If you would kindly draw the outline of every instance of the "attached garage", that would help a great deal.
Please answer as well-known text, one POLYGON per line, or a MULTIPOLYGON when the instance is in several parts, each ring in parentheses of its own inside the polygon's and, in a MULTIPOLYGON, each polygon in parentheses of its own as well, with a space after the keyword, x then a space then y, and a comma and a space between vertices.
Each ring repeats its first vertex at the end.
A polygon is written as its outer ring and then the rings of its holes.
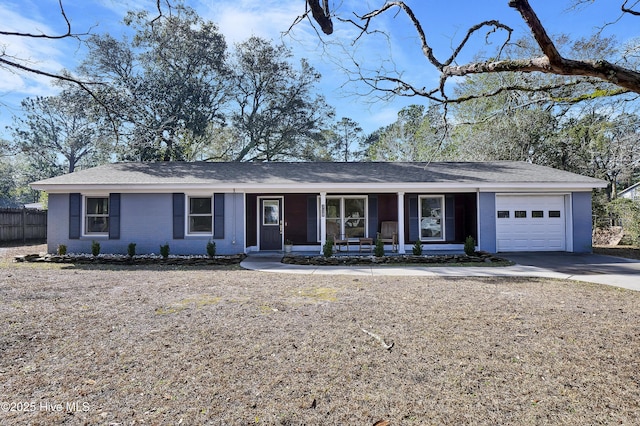
POLYGON ((568 195, 558 194, 548 194, 504 195, 496 194, 496 243, 498 252, 529 251, 567 251, 567 204, 565 200, 568 195))

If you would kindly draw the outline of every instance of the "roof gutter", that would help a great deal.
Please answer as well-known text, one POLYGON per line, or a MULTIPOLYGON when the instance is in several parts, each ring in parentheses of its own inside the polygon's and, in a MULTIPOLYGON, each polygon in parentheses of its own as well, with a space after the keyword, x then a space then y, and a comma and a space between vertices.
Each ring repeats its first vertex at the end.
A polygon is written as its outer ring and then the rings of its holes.
POLYGON ((95 192, 144 193, 163 193, 201 191, 224 192, 290 193, 341 192, 377 192, 381 193, 434 191, 441 192, 455 192, 461 190, 487 192, 514 191, 523 191, 542 192, 552 190, 575 191, 586 191, 595 188, 606 188, 606 181, 595 180, 591 182, 569 182, 559 183, 529 182, 525 183, 467 182, 450 183, 442 182, 407 182, 361 183, 304 183, 262 184, 258 183, 238 184, 222 184, 198 183, 182 184, 178 183, 148 184, 57 184, 32 183, 31 187, 36 190, 41 190, 50 193, 95 192))

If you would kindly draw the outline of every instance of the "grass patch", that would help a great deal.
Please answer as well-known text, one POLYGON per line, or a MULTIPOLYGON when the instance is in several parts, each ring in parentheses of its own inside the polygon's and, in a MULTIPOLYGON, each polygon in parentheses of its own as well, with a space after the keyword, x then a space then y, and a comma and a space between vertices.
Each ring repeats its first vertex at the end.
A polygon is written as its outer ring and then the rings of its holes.
POLYGON ((165 307, 156 308, 155 313, 161 315, 178 313, 190 307, 194 309, 199 309, 205 306, 216 304, 220 303, 221 297, 214 297, 206 294, 195 297, 186 298, 171 304, 165 307))
POLYGON ((337 295, 337 289, 333 288, 321 287, 313 287, 309 288, 298 289, 294 294, 297 296, 302 297, 316 301, 336 302, 338 300, 337 295))

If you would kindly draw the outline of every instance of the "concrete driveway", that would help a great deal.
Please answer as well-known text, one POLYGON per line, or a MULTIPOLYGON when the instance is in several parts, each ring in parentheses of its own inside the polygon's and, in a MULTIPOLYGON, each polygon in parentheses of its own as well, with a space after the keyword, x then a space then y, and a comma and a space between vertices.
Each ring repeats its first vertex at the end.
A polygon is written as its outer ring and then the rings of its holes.
POLYGON ((559 274, 565 279, 569 279, 616 286, 634 290, 640 291, 640 261, 610 256, 594 254, 581 254, 561 252, 541 253, 528 252, 524 253, 500 253, 500 256, 510 260, 518 265, 530 267, 545 271, 549 271, 559 274))
POLYGON ((500 253, 499 256, 513 261, 516 265, 504 267, 417 266, 312 266, 291 265, 280 263, 281 254, 250 254, 240 265, 247 269, 281 273, 333 275, 363 275, 378 276, 382 275, 405 276, 490 277, 539 277, 575 280, 603 284, 640 291, 640 261, 608 256, 591 254, 576 254, 563 252, 545 253, 528 252, 526 253, 500 253))

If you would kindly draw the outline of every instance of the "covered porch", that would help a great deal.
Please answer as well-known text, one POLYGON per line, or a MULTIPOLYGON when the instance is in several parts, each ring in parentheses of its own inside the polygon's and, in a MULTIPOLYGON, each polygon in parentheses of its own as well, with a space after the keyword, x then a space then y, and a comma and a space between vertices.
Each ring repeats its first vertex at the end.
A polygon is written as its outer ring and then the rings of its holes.
POLYGON ((461 251, 466 237, 471 236, 477 240, 478 205, 476 192, 423 193, 413 192, 340 193, 327 191, 320 191, 316 193, 245 193, 246 210, 246 252, 283 251, 286 243, 293 246, 293 251, 322 253, 324 246, 329 239, 334 241, 337 251, 349 253, 371 253, 377 238, 383 237, 385 252, 410 253, 415 241, 420 241, 425 251, 461 251), (389 234, 389 227, 396 228, 396 245, 389 234))

